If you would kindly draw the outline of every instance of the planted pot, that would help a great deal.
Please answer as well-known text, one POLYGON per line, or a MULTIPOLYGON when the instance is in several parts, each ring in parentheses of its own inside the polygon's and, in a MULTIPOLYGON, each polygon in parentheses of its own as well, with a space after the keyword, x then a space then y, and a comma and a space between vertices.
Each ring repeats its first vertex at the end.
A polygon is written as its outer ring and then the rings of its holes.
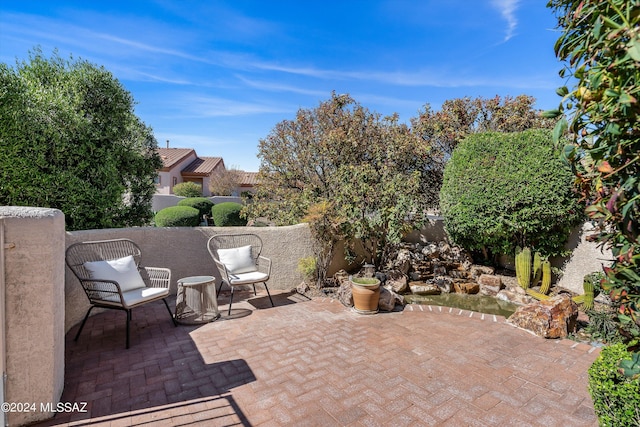
POLYGON ((378 307, 380 295, 380 281, 376 278, 370 278, 356 277, 351 279, 351 286, 354 305, 354 310, 359 313, 364 314, 374 314, 378 312, 378 307))

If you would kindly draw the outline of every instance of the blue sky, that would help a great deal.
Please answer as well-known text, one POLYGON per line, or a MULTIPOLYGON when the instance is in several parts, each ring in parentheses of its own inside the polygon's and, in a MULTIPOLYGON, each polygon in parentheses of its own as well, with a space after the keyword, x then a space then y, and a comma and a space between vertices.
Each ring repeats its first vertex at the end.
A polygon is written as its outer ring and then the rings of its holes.
POLYGON ((383 115, 398 113, 401 121, 409 122, 428 103, 436 111, 445 100, 454 98, 533 95, 539 109, 555 108, 560 100, 554 89, 564 83, 557 74, 562 67, 552 49, 558 36, 552 11, 541 0, 361 0, 287 1, 241 0, 183 1, 171 0, 127 1, 3 0, 0 6, 0 61, 11 65, 28 57, 28 51, 39 45, 47 57, 56 47, 62 57, 74 56, 108 68, 134 97, 138 116, 153 129, 159 145, 195 149, 200 156, 223 156, 226 166, 255 171, 259 170, 258 143, 282 120, 293 119, 298 108, 314 108, 334 91, 349 94, 364 106, 383 115))

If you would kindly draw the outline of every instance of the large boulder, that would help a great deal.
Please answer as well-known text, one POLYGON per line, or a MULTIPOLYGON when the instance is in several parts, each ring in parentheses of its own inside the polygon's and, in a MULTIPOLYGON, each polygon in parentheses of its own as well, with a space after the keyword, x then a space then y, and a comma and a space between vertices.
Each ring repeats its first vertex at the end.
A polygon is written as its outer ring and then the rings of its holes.
POLYGON ((571 333, 575 332, 576 328, 578 312, 578 307, 568 294, 561 294, 546 300, 538 301, 518 308, 514 314, 509 317, 507 321, 516 326, 530 331, 541 337, 548 338, 565 338, 571 333))
POLYGON ((386 280, 384 285, 387 289, 391 290, 396 293, 400 293, 408 291, 408 276, 397 270, 393 270, 386 272, 386 280))

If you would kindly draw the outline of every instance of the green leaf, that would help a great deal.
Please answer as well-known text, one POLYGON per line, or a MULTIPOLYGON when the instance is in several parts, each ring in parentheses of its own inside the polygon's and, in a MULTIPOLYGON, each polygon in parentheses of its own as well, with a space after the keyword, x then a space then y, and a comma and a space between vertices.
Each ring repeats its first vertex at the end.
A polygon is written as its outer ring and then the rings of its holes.
POLYGON ((627 52, 631 58, 635 61, 640 62, 640 40, 636 39, 631 39, 627 45, 627 52))
POLYGON ((544 111, 541 113, 542 117, 547 118, 555 118, 559 116, 560 116, 561 113, 559 109, 551 109, 553 110, 548 110, 544 111))
POLYGON ((556 89, 556 92, 558 95, 563 97, 567 95, 569 92, 568 88, 566 86, 562 86, 562 87, 556 89))
MULTIPOLYGON (((567 119, 563 117, 562 119, 557 122, 554 128, 553 133, 553 140, 556 145, 559 141, 561 137, 567 129, 568 128, 568 124, 567 119)), ((571 146, 572 147, 572 151, 573 151, 573 147, 571 146)), ((567 159, 570 157, 566 157, 567 159)), ((565 149, 566 151, 566 146, 565 149)))

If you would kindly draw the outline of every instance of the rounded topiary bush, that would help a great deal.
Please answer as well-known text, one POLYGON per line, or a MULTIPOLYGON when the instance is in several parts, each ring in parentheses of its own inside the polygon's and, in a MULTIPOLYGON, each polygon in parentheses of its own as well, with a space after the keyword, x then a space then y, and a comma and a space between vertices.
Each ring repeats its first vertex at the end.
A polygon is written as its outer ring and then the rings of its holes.
POLYGON ((487 256, 514 253, 516 246, 529 246, 545 255, 555 255, 560 253, 571 231, 583 218, 583 211, 572 188, 573 176, 567 166, 561 161, 553 143, 551 131, 536 129, 514 133, 480 133, 470 135, 457 146, 445 168, 443 183, 440 194, 440 208, 445 220, 446 231, 455 243, 469 250, 481 251, 487 256))
POLYGON ((618 371, 620 361, 633 358, 623 343, 619 343, 610 346, 604 347, 598 357, 589 369, 589 391, 593 400, 595 410, 601 426, 640 426, 640 379, 627 377, 618 371))
POLYGON ((211 211, 215 226, 245 226, 248 222, 240 217, 240 212, 242 208, 241 204, 233 202, 224 202, 214 205, 211 211))
POLYGON ((200 225, 200 214, 197 208, 186 206, 173 206, 162 209, 155 215, 155 224, 159 227, 169 227, 188 226, 192 227, 200 225))
POLYGON ((201 218, 204 215, 211 215, 211 210, 214 205, 212 201, 207 198, 203 197, 189 197, 191 198, 186 198, 178 202, 178 206, 187 206, 192 207, 198 209, 201 218))

